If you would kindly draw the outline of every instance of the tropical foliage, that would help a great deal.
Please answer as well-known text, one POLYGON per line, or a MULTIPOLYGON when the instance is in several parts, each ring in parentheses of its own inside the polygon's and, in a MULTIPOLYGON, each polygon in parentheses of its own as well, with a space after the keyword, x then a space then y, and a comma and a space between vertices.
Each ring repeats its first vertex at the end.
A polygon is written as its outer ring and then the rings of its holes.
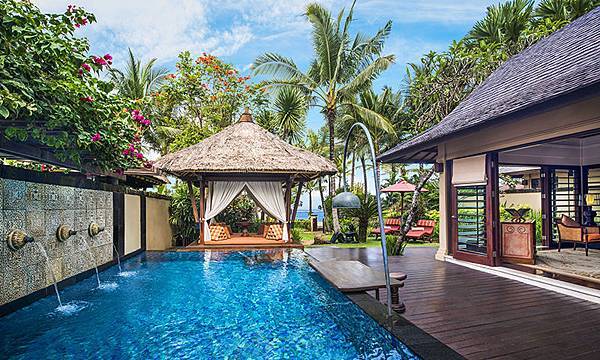
POLYGON ((255 111, 259 110, 265 103, 263 92, 258 85, 249 83, 250 76, 241 76, 237 69, 214 56, 206 54, 193 58, 190 52, 185 51, 180 54, 175 73, 166 75, 164 84, 145 101, 145 107, 155 120, 146 139, 151 146, 162 154, 180 149, 194 144, 208 136, 235 122, 242 108, 247 107, 255 111))
POLYGON ((0 3, 0 114, 3 135, 9 139, 38 144, 52 150, 58 158, 91 169, 98 168, 107 171, 139 166, 144 162, 140 141, 150 121, 139 112, 133 113, 138 106, 128 99, 113 93, 113 84, 100 79, 99 75, 111 67, 112 58, 109 54, 94 56, 88 55, 89 47, 87 39, 75 35, 77 29, 95 22, 95 16, 72 4, 63 14, 45 14, 28 1, 7 0, 0 3))

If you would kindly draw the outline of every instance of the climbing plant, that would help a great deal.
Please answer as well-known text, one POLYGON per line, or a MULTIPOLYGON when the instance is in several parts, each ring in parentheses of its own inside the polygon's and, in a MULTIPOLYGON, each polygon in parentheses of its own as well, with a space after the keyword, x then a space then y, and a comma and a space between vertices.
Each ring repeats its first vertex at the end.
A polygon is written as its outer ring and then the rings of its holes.
POLYGON ((141 146, 141 139, 150 122, 137 108, 137 104, 113 93, 113 85, 101 79, 99 75, 111 67, 113 59, 110 54, 89 55, 89 40, 76 35, 77 29, 95 22, 94 15, 72 4, 62 14, 45 14, 29 1, 5 0, 0 3, 0 88, 0 128, 3 136, 11 140, 30 143, 51 149, 60 160, 91 168, 99 168, 105 171, 118 171, 144 163, 141 146))

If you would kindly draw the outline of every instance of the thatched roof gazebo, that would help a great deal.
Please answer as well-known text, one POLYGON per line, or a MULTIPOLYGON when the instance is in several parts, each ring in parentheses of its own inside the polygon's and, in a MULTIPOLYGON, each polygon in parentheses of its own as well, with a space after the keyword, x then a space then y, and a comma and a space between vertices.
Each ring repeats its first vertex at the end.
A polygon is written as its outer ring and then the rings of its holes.
POLYGON ((303 149, 292 146, 253 122, 251 114, 246 110, 238 122, 192 146, 164 156, 155 163, 155 167, 186 181, 192 195, 192 184, 200 187, 201 192, 199 208, 197 211, 195 197, 191 197, 195 220, 200 224, 200 245, 212 240, 207 230, 208 221, 225 208, 241 191, 246 190, 266 213, 283 223, 283 242, 289 241, 289 231, 297 209, 303 183, 323 176, 336 174, 337 170, 335 165, 325 158, 303 149), (291 214, 291 188, 298 183, 298 194, 291 214))

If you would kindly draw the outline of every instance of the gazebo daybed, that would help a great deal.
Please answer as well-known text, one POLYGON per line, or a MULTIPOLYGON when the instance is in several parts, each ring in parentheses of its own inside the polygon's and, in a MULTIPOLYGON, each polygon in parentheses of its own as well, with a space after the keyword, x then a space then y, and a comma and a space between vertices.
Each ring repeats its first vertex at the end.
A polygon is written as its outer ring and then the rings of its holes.
POLYGON ((291 243, 290 229, 295 216, 303 184, 318 177, 335 174, 337 169, 332 162, 320 156, 303 149, 292 146, 253 122, 251 114, 246 110, 238 122, 192 146, 164 156, 155 163, 156 167, 187 182, 191 197, 194 217, 200 228, 200 237, 198 241, 199 246, 270 245, 283 245, 291 243), (252 234, 246 237, 229 233, 229 224, 208 224, 211 220, 221 212, 240 194, 244 191, 253 198, 256 204, 268 215, 279 222, 280 226, 266 226, 263 234, 252 234), (299 186, 293 209, 291 201, 292 186, 299 186), (192 184, 200 188, 200 199, 197 207, 192 184))

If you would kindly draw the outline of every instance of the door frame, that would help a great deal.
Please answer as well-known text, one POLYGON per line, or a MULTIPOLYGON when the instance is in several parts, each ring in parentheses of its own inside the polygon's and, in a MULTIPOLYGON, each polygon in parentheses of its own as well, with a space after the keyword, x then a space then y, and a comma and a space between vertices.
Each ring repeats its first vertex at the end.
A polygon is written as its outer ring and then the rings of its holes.
POLYGON ((486 166, 487 182, 485 186, 485 199, 486 203, 485 210, 486 245, 487 249, 485 254, 479 254, 472 252, 463 251, 458 249, 457 187, 451 184, 451 215, 450 219, 451 225, 452 254, 455 259, 491 266, 496 266, 496 256, 498 248, 498 221, 499 217, 498 182, 498 170, 497 153, 486 153, 486 166))

